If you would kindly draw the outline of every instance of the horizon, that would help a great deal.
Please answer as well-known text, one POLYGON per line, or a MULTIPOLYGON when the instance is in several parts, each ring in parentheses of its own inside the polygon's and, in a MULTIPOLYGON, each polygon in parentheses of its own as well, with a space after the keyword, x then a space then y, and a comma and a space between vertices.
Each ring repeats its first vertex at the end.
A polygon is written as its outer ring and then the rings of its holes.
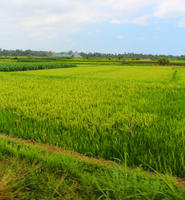
POLYGON ((168 56, 166 57, 171 56, 176 57, 185 56, 185 54, 177 54, 179 55, 171 54, 156 54, 144 53, 128 52, 115 52, 117 53, 111 52, 100 52, 96 51, 92 52, 79 51, 73 50, 65 50, 67 51, 63 50, 59 51, 47 50, 43 50, 27 49, 4 49, 0 48, 1 50, 10 51, 17 51, 15 50, 24 51, 28 51, 28 50, 37 52, 41 51, 39 52, 48 52, 50 51, 57 54, 62 53, 69 53, 71 51, 74 53, 80 53, 78 54, 83 53, 87 54, 90 53, 96 53, 105 54, 120 55, 132 54, 139 55, 143 55, 148 56, 146 55, 159 56, 168 56))

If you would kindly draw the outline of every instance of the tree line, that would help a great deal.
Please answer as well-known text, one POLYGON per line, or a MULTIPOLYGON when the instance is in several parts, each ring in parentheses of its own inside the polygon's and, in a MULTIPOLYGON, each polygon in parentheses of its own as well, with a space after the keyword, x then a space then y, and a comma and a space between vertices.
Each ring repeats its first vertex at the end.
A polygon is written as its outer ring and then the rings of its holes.
POLYGON ((131 53, 124 53, 120 54, 114 53, 116 54, 111 53, 107 53, 91 52, 87 53, 83 52, 72 51, 72 50, 65 52, 57 53, 50 51, 41 51, 25 50, 15 49, 17 50, 11 50, 1 49, 0 47, 0 56, 35 56, 40 57, 57 56, 61 57, 62 55, 76 57, 89 58, 96 58, 113 59, 115 58, 120 60, 125 59, 137 60, 144 59, 150 59, 155 60, 161 58, 161 57, 170 59, 175 60, 185 60, 185 55, 178 56, 170 55, 161 55, 145 54, 139 53, 141 54, 131 53))
POLYGON ((45 56, 49 56, 49 52, 45 51, 41 51, 25 50, 20 50, 18 49, 14 50, 10 50, 0 49, 0 56, 39 56, 41 57, 45 56))
POLYGON ((157 60, 161 58, 165 58, 175 60, 185 60, 185 55, 178 56, 170 55, 157 55, 149 54, 145 54, 139 53, 141 54, 131 53, 116 54, 106 53, 97 53, 99 52, 91 53, 86 53, 82 52, 80 53, 81 57, 86 58, 108 58, 106 59, 116 58, 121 60, 122 59, 128 59, 135 60, 146 59, 157 60))

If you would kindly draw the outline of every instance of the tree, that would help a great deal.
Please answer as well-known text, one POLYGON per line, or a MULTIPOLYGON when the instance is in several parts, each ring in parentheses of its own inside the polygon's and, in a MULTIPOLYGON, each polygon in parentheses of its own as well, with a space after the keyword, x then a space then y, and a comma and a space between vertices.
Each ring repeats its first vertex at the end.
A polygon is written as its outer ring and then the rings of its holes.
POLYGON ((48 52, 48 53, 51 58, 53 56, 53 52, 51 51, 48 52))
POLYGON ((28 54, 27 57, 31 58, 33 56, 30 54, 28 54))
POLYGON ((160 65, 169 65, 170 63, 169 59, 165 57, 160 57, 162 58, 159 58, 157 63, 160 65))

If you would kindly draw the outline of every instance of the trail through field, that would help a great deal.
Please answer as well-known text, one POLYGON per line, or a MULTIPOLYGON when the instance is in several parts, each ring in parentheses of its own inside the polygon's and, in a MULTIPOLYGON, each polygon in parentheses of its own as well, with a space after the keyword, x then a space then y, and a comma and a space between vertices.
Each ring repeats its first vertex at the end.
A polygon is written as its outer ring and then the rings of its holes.
POLYGON ((174 70, 171 80, 172 82, 177 80, 177 70, 174 70))
POLYGON ((8 136, 4 134, 0 133, 0 138, 8 138, 16 142, 23 143, 21 144, 28 145, 33 145, 43 149, 50 152, 55 152, 63 154, 67 154, 71 156, 75 157, 81 160, 96 164, 102 164, 107 167, 111 167, 112 166, 116 164, 112 162, 107 160, 101 159, 91 158, 87 156, 83 155, 79 153, 67 150, 63 150, 63 149, 52 146, 51 145, 43 144, 29 140, 25 140, 18 138, 17 138, 13 136, 8 136))
MULTIPOLYGON (((100 164, 106 167, 124 167, 123 165, 115 164, 114 162, 107 160, 101 159, 91 158, 87 156, 85 156, 79 153, 67 150, 63 150, 60 148, 54 147, 50 145, 44 144, 43 144, 29 140, 25 140, 18 138, 17 138, 13 136, 8 136, 4 134, 0 133, 0 138, 6 138, 19 143, 26 145, 33 145, 42 149, 48 152, 51 152, 64 154, 69 155, 73 157, 89 163, 96 164, 100 164)), ((180 178, 176 178, 180 186, 185 188, 185 178, 181 179, 180 178)), ((149 173, 154 176, 158 176, 159 174, 157 174, 153 172, 149 173)), ((128 167, 126 167, 130 170, 132 170, 132 168, 128 167)), ((164 176, 162 175, 160 175, 160 176, 164 176)))

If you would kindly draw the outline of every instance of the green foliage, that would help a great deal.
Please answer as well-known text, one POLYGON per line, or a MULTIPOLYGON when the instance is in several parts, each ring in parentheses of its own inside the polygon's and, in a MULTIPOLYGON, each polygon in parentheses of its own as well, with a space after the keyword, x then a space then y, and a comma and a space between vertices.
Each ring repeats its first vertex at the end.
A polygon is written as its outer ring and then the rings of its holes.
POLYGON ((55 58, 51 57, 53 58, 49 57, 40 57, 36 58, 38 57, 34 57, 28 58, 30 57, 20 58, 21 57, 17 58, 17 62, 53 62, 51 61, 55 62, 56 60, 56 58, 55 58))
MULTIPOLYGON (((22 57, 8 57, 4 56, 3 58, 1 55, 0 60, 0 62, 12 62, 16 63, 20 62, 27 63, 38 63, 43 62, 56 63, 63 62, 61 63, 74 64, 84 64, 92 65, 96 64, 103 65, 120 65, 139 66, 158 65, 158 63, 156 59, 141 59, 139 60, 135 58, 129 59, 125 57, 120 57, 120 60, 116 58, 108 57, 100 58, 92 57, 88 57, 88 59, 84 58, 68 57, 26 57, 28 56, 22 57)), ((175 61, 171 60, 170 63, 170 65, 182 66, 185 66, 185 61, 181 60, 175 61)))
POLYGON ((0 63, 0 71, 6 72, 15 71, 21 71, 34 70, 49 69, 64 68, 68 68, 75 67, 75 64, 59 63, 30 63, 32 62, 24 63, 18 63, 14 62, 16 63, 0 63))
POLYGON ((160 65, 169 65, 170 63, 169 59, 164 57, 163 57, 159 59, 158 59, 157 63, 160 65))
POLYGON ((184 200, 185 196, 185 189, 178 184, 175 178, 158 174, 152 176, 150 173, 144 172, 141 169, 131 170, 121 165, 117 165, 113 163, 108 167, 102 163, 93 162, 89 159, 84 160, 69 153, 62 153, 51 151, 47 148, 39 147, 35 145, 27 144, 13 139, 9 139, 5 137, 0 137, 0 158, 1 162, 0 169, 0 199, 17 199, 21 200, 40 199, 76 199, 82 199, 93 200, 97 199, 116 200, 120 199, 141 200, 147 199, 160 200, 166 199, 171 200, 184 200))

